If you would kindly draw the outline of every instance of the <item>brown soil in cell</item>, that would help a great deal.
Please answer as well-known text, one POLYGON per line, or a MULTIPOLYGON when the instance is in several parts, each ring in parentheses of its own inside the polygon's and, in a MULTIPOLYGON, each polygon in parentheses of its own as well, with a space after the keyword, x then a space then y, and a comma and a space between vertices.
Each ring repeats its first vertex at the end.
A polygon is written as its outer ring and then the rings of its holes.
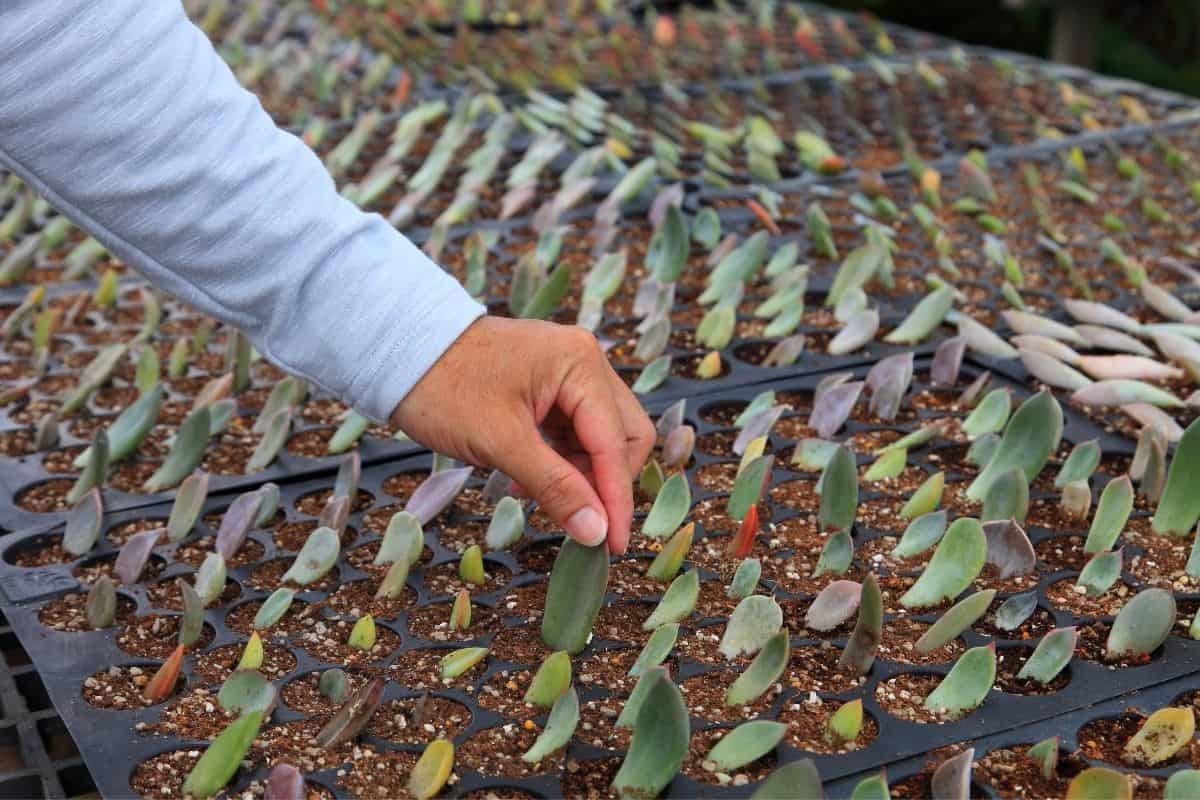
POLYGON ((617 728, 616 724, 625 702, 624 698, 613 696, 605 696, 581 702, 580 709, 580 719, 575 735, 577 739, 600 749, 615 750, 627 750, 633 733, 629 728, 617 728))
POLYGON ((473 691, 473 684, 482 676, 493 657, 490 655, 456 678, 445 680, 441 677, 441 659, 455 651, 453 647, 432 649, 412 650, 398 654, 395 660, 387 669, 387 673, 395 683, 413 692, 445 689, 451 687, 460 688, 468 692, 473 691))
MULTIPOLYGON (((151 614, 134 618, 116 634, 116 643, 121 650, 134 656, 148 659, 163 660, 170 656, 178 644, 180 617, 167 615, 151 614)), ((202 650, 211 643, 215 635, 211 626, 205 623, 200 639, 188 649, 193 652, 202 650)))
MULTIPOLYGON (((1125 750, 1126 743, 1140 730, 1147 717, 1135 710, 1129 710, 1115 717, 1100 718, 1088 722, 1079 729, 1077 736, 1081 754, 1091 759, 1118 766, 1145 766, 1127 756, 1125 750)), ((1155 764, 1155 768, 1181 767, 1200 768, 1200 742, 1194 738, 1168 760, 1155 764)))
POLYGON ((1143 587, 1154 586, 1162 587, 1177 593, 1193 593, 1197 591, 1197 582, 1184 572, 1190 553, 1191 539, 1178 540, 1165 537, 1153 537, 1139 540, 1153 545, 1143 553, 1131 553, 1126 549, 1125 569, 1134 576, 1143 587))
MULTIPOLYGON (((181 789, 187 777, 204 751, 197 749, 185 749, 162 753, 144 761, 135 768, 129 783, 138 797, 171 800, 182 796, 181 789)), ((233 780, 237 780, 236 774, 233 780)))
POLYGON ((722 575, 720 580, 711 580, 701 581, 700 590, 695 609, 695 616, 701 619, 706 619, 720 617, 728 617, 734 611, 740 600, 728 596, 727 591, 728 580, 732 578, 733 565, 726 570, 727 575, 722 575))
POLYGON ((900 616, 925 615, 939 615, 953 604, 951 600, 944 600, 936 605, 915 609, 906 608, 900 604, 900 600, 916 581, 918 576, 914 575, 888 575, 878 577, 885 613, 900 616))
MULTIPOLYGON (((239 642, 221 646, 195 656, 194 675, 206 685, 218 685, 223 683, 234 670, 241 659, 246 645, 239 642)), ((289 674, 297 668, 297 659, 288 648, 264 641, 263 662, 257 670, 270 680, 277 680, 289 674)))
MULTIPOLYGON (((277 548, 282 551, 299 552, 313 531, 319 526, 318 521, 294 521, 285 523, 276 528, 272 535, 277 548)), ((347 547, 357 540, 357 530, 352 526, 347 525, 343 530, 340 538, 342 547, 347 547)))
POLYGON ((426 694, 418 697, 392 700, 382 705, 374 715, 367 729, 368 734, 397 744, 424 745, 438 738, 451 739, 461 734, 471 723, 472 713, 467 707, 451 699, 435 695, 426 694))
POLYGON ((716 623, 680 628, 674 652, 678 657, 687 659, 697 663, 715 666, 724 666, 732 663, 744 668, 752 660, 752 656, 740 655, 731 662, 718 650, 725 628, 725 623, 716 623))
MULTIPOLYGON (((289 608, 279 620, 267 630, 259 632, 262 638, 286 636, 310 627, 314 624, 315 610, 303 601, 294 598, 289 608)), ((263 602, 262 600, 253 600, 235 607, 225 618, 226 626, 236 632, 248 636, 254 631, 253 622, 263 602)))
MULTIPOLYGON (((112 573, 116 556, 106 556, 82 563, 71 571, 73 575, 83 586, 89 586, 102 576, 108 576, 119 586, 122 582, 112 573)), ((139 583, 153 581, 165 568, 165 562, 162 558, 153 555, 148 559, 139 579, 139 583)))
MULTIPOLYGON (((120 547, 127 543, 130 538, 138 533, 158 529, 165 529, 166 520, 161 518, 136 519, 115 525, 105 532, 104 537, 115 546, 120 547)), ((165 542, 165 530, 162 538, 165 542)))
POLYGON ((777 720, 789 727, 784 741, 796 748, 807 752, 827 754, 843 754, 866 747, 879 735, 878 723, 869 715, 864 715, 862 728, 857 738, 850 742, 831 739, 829 735, 828 724, 831 717, 841 706, 840 702, 823 700, 806 696, 798 696, 785 705, 777 720))
POLYGON ((718 669, 688 678, 679 685, 690 714, 695 717, 714 722, 738 722, 763 716, 770 710, 778 694, 774 686, 750 704, 742 706, 726 706, 725 697, 729 688, 742 673, 740 669, 718 669))
MULTIPOLYGON (((182 543, 175 552, 174 560, 198 568, 209 554, 215 551, 215 536, 205 536, 198 539, 182 543)), ((227 561, 227 568, 231 569, 245 566, 261 560, 265 554, 265 548, 260 542, 248 537, 234 554, 232 558, 227 561)))
POLYGON ((415 490, 430 474, 426 471, 412 471, 399 473, 388 478, 382 483, 382 490, 387 494, 401 501, 407 501, 415 490))
MULTIPOLYGON (((390 568, 390 564, 375 566, 373 562, 379 550, 382 541, 373 541, 345 551, 345 559, 352 567, 370 575, 377 580, 383 580, 390 568)), ((432 550, 427 546, 422 549, 420 557, 411 569, 416 570, 418 566, 429 562, 433 556, 432 550)))
POLYGON ((698 413, 699 417, 704 421, 714 426, 732 426, 735 421, 745 410, 749 403, 742 401, 732 400, 708 404, 702 407, 698 413))
POLYGON ((98 408, 117 412, 123 410, 138 399, 138 390, 132 386, 107 386, 93 394, 91 402, 98 408))
POLYGON ((542 642, 539 623, 502 628, 490 643, 491 657, 497 660, 520 664, 540 664, 552 651, 542 642))
POLYGON ((0 432, 0 454, 9 457, 20 457, 34 453, 35 431, 27 428, 16 429, 0 432))
POLYGON ((390 504, 385 506, 375 507, 363 513, 361 519, 361 524, 364 534, 371 534, 380 536, 384 535, 393 516, 403 510, 403 504, 390 504))
POLYGON ((321 398, 309 398, 301 407, 299 413, 302 418, 308 422, 315 424, 327 424, 332 425, 338 423, 348 410, 347 406, 340 401, 333 398, 325 397, 321 398))
MULTIPOLYGON (((707 533, 723 532, 732 534, 737 532, 740 527, 740 522, 730 517, 727 511, 728 497, 719 496, 705 499, 699 502, 694 506, 690 519, 698 524, 700 529, 707 533)), ((771 508, 765 501, 759 501, 758 506, 758 512, 760 525, 769 526, 773 517, 771 508)))
POLYGON ((332 768, 350 761, 356 746, 352 740, 324 750, 316 747, 311 742, 323 727, 320 720, 311 719, 292 722, 267 728, 261 731, 251 748, 248 758, 254 761, 263 761, 269 767, 282 763, 292 764, 305 774, 332 768))
POLYGON ((254 569, 247 578, 248 585, 255 589, 270 592, 283 586, 299 591, 327 592, 339 584, 340 571, 335 564, 322 577, 305 585, 290 580, 284 582, 283 577, 295 562, 295 558, 285 557, 268 561, 254 569))
POLYGON ((1110 629, 1110 624, 1102 622, 1095 622, 1078 627, 1078 639, 1076 650, 1077 657, 1100 664, 1112 669, 1143 666, 1151 662, 1162 650, 1157 651, 1153 654, 1127 657, 1114 660, 1108 659, 1106 653, 1107 648, 1106 644, 1110 629))
POLYGON ((22 543, 20 549, 10 552, 6 558, 8 562, 18 567, 29 568, 37 568, 59 564, 68 563, 74 561, 76 557, 68 553, 62 548, 62 536, 41 536, 30 539, 22 543))
POLYGON ((976 761, 974 775, 976 781, 989 787, 1000 797, 1018 799, 1060 797, 1064 796, 1071 780, 1080 772, 1088 767, 1087 763, 1074 754, 1059 756, 1056 775, 1050 779, 1044 778, 1040 762, 1028 756, 1029 745, 990 751, 976 761))
POLYGON ((541 617, 545 604, 548 581, 544 579, 515 588, 510 588, 500 596, 496 610, 499 615, 515 619, 519 618, 528 621, 536 621, 541 617))
POLYGON ((546 710, 524 702, 524 697, 532 682, 534 669, 514 669, 501 671, 493 675, 477 689, 477 701, 481 707, 508 719, 520 721, 538 716, 546 710))
POLYGON ((459 577, 459 563, 455 561, 424 568, 421 573, 421 579, 426 590, 432 597, 453 597, 460 589, 465 588, 473 595, 488 594, 503 588, 511 578, 511 572, 507 567, 493 561, 484 560, 484 568, 487 580, 482 586, 468 583, 459 577))
MULTIPOLYGON (((300 513, 318 518, 332 496, 332 489, 324 489, 304 495, 295 502, 295 507, 300 513)), ((374 501, 373 495, 362 489, 358 489, 351 508, 351 513, 360 512, 370 507, 374 501)))
POLYGON ((816 481, 804 480, 795 480, 782 483, 771 490, 770 495, 772 502, 799 511, 814 514, 820 510, 820 497, 816 490, 816 481))
MULTIPOLYGON (((733 446, 739 434, 737 430, 719 431, 702 434, 696 437, 695 448, 697 452, 704 453, 723 459, 741 459, 738 455, 733 452, 733 446)), ((769 453, 774 449, 769 438, 764 452, 769 453)))
POLYGON ((909 673, 904 673, 879 684, 875 690, 875 697, 880 706, 892 716, 912 722, 927 724, 943 724, 954 721, 955 717, 925 708, 923 704, 926 697, 935 689, 942 679, 940 675, 909 673))
POLYGON ((592 628, 593 637, 605 640, 640 645, 648 638, 651 632, 643 630, 642 626, 654 610, 656 604, 650 603, 623 602, 608 604, 602 607, 592 628))
POLYGON ((1054 572, 1068 570, 1081 570, 1092 556, 1083 552, 1085 537, 1078 535, 1052 536, 1036 543, 1035 548, 1039 562, 1047 572, 1054 572))
POLYGON ((992 607, 971 629, 982 636, 988 636, 1003 640, 1033 641, 1039 640, 1056 627, 1056 621, 1051 613, 1039 607, 1033 613, 1029 618, 1014 630, 1002 630, 995 625, 995 610, 1003 601, 997 598, 993 603, 992 607))
POLYGON ((342 620, 317 621, 312 628, 294 637, 292 642, 318 661, 344 667, 377 664, 391 657, 394 652, 399 649, 401 642, 399 635, 381 624, 376 623, 376 641, 373 647, 366 651, 351 647, 347 643, 353 623, 342 620))
POLYGON ((236 714, 224 710, 218 703, 216 689, 196 688, 174 701, 164 709, 158 722, 149 726, 144 730, 158 735, 181 739, 211 740, 236 719, 236 714))
POLYGON ((1054 607, 1080 617, 1100 617, 1115 616, 1123 606, 1136 592, 1132 587, 1119 580, 1103 594, 1096 598, 1088 597, 1081 587, 1076 587, 1076 578, 1072 577, 1055 582, 1046 589, 1046 597, 1054 607))
POLYGON ((464 520, 453 523, 447 523, 439 527, 437 531, 438 540, 444 547, 452 552, 461 553, 473 545, 485 546, 485 537, 489 524, 489 520, 464 520))
MULTIPOLYGON (((1056 490, 1054 499, 1037 499, 1031 500, 1026 524, 1028 528, 1041 528, 1055 533, 1072 532, 1081 532, 1086 535, 1089 525, 1088 521, 1071 518, 1064 513, 1059 505, 1058 495, 1061 490, 1056 490)), ((1094 503, 1089 515, 1094 514, 1094 503)))
POLYGON ((521 778, 557 773, 561 767, 563 756, 561 751, 552 754, 536 764, 529 764, 519 757, 532 746, 540 733, 536 725, 530 724, 528 728, 516 723, 510 723, 481 731, 470 738, 459 747, 455 755, 456 764, 476 771, 486 776, 521 778))
POLYGON ((891 555, 901 538, 895 535, 884 535, 855 544, 855 557, 877 574, 883 571, 896 572, 919 570, 933 554, 934 547, 914 556, 903 558, 891 555))
POLYGON ((994 682, 995 688, 1007 694, 1020 695, 1047 695, 1056 693, 1064 688, 1070 683, 1071 677, 1069 666, 1061 671, 1047 686, 1035 680, 1018 678, 1018 674, 1025 664, 1033 650, 1024 648, 1003 648, 996 651, 996 677, 994 682))
MULTIPOLYGON (((38 611, 39 622, 45 627, 62 632, 82 632, 92 630, 87 623, 85 612, 87 598, 85 594, 73 592, 51 600, 38 611)), ((136 605, 131 599, 118 593, 115 623, 123 626, 136 613, 136 605)))
POLYGON ((568 757, 562 780, 562 788, 564 796, 581 800, 607 800, 618 797, 616 793, 611 787, 622 762, 620 757, 580 761, 568 757))
POLYGON ((52 450, 44 454, 42 460, 42 467, 46 472, 54 474, 75 474, 81 471, 72 464, 76 458, 85 450, 86 446, 80 445, 73 447, 52 450))
MULTIPOLYGON (((156 608, 173 611, 183 611, 181 592, 175 578, 154 582, 146 587, 147 598, 151 605, 156 608)), ((238 583, 228 578, 224 589, 216 602, 221 606, 237 599, 241 594, 241 589, 238 583)))
POLYGON ((884 622, 882 636, 878 650, 878 657, 885 660, 903 664, 916 665, 942 664, 954 662, 967 648, 961 638, 956 638, 934 651, 923 654, 916 650, 915 644, 919 638, 929 630, 931 624, 908 618, 898 618, 884 622))
POLYGON ((824 641, 814 645, 800 646, 792 649, 788 666, 782 677, 784 684, 796 690, 839 694, 849 691, 863 684, 866 680, 865 676, 853 676, 841 671, 837 665, 842 651, 829 642, 824 641))
POLYGON ((396 618, 405 611, 415 607, 417 600, 417 593, 407 586, 397 599, 376 598, 375 594, 379 585, 378 581, 368 579, 343 583, 328 599, 329 607, 355 620, 369 613, 376 619, 390 620, 396 618))
POLYGON ((339 770, 337 785, 351 796, 364 798, 373 797, 406 800, 412 796, 406 788, 409 776, 419 757, 416 753, 390 751, 378 753, 373 747, 365 746, 360 749, 355 749, 348 769, 339 770))
MULTIPOLYGON (((319 681, 323 671, 313 671, 287 682, 282 688, 280 696, 281 702, 289 708, 299 713, 313 717, 326 718, 333 715, 341 705, 324 696, 319 690, 319 681)), ((368 677, 355 671, 351 670, 346 672, 350 694, 356 691, 367 682, 368 677)))
POLYGON ((692 479, 693 483, 710 492, 719 493, 727 493, 731 491, 735 483, 739 462, 726 461, 708 464, 696 470, 692 479))
POLYGON ((500 787, 488 787, 475 790, 460 795, 461 800, 539 800, 538 796, 513 787, 504 786, 500 787))
POLYGON ((466 630, 451 631, 449 625, 452 603, 439 603, 411 609, 407 618, 408 631, 415 637, 434 642, 465 642, 483 637, 496 630, 499 621, 495 612, 490 608, 476 604, 472 606, 471 621, 466 630))
POLYGON ((551 570, 561 547, 561 540, 556 539, 534 542, 529 542, 519 547, 516 554, 517 560, 521 567, 526 571, 541 574, 548 574, 551 570))
POLYGON ((330 456, 328 451, 329 443, 336 429, 331 427, 309 429, 299 432, 290 437, 286 444, 286 451, 293 455, 314 459, 322 459, 330 456))
MULTIPOLYGON (((81 691, 83 697, 89 704, 101 708, 116 710, 126 710, 147 707, 158 703, 145 700, 143 693, 145 688, 157 670, 157 665, 143 665, 141 666, 114 666, 93 674, 84 680, 81 691)), ((187 680, 181 676, 177 689, 182 687, 187 680)))
MULTIPOLYGON (((640 647, 627 647, 629 648, 599 650, 577 662, 574 668, 575 678, 581 689, 591 688, 602 689, 618 693, 628 693, 635 687, 638 678, 628 674, 640 653, 640 647)), ((666 663, 670 664, 675 660, 670 657, 666 663)), ((678 672, 673 667, 672 674, 678 672)))
POLYGON ((18 492, 14 501, 19 508, 36 513, 51 513, 65 511, 70 508, 65 499, 74 484, 74 479, 68 478, 54 478, 28 487, 18 492))
POLYGON ((718 772, 715 764, 707 760, 708 752, 729 732, 727 728, 695 733, 690 738, 688 752, 680 771, 690 778, 698 782, 713 785, 742 787, 765 778, 775 769, 778 760, 774 750, 765 755, 729 773, 718 772))
POLYGON ((136 462, 123 462, 109 477, 108 486, 113 489, 132 494, 145 494, 144 484, 155 472, 159 466, 157 462, 143 461, 136 462))

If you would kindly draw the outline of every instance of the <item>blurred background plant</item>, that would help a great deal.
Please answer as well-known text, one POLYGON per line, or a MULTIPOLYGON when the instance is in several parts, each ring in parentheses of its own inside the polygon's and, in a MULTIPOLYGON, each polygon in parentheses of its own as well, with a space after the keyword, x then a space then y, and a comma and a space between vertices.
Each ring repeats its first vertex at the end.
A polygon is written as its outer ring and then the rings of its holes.
POLYGON ((869 11, 882 18, 970 43, 1024 52, 1194 95, 1200 95, 1200 3, 1195 0, 973 0, 921 0, 825 0, 824 4, 844 9, 869 11))

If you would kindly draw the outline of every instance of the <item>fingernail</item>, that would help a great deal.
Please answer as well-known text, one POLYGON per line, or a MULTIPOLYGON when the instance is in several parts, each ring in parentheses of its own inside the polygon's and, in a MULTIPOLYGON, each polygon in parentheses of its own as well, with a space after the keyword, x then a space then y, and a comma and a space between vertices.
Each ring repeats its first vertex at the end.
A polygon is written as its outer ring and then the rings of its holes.
POLYGON ((594 509, 590 507, 584 507, 577 511, 567 520, 566 531, 573 539, 586 546, 596 546, 605 540, 607 533, 607 524, 602 516, 594 509))

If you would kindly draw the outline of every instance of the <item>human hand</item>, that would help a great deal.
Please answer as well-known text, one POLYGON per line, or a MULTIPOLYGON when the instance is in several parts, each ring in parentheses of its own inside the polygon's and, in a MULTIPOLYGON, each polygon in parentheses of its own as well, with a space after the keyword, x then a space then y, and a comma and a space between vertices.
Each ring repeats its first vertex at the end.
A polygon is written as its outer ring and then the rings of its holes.
POLYGON ((552 519, 573 538, 585 545, 595 545, 607 538, 609 551, 620 554, 627 548, 633 511, 632 484, 655 443, 655 429, 633 394, 612 369, 594 337, 584 329, 539 321, 484 317, 473 323, 433 366, 392 413, 392 422, 415 440, 438 452, 477 466, 495 467, 513 479, 519 492, 533 497, 552 519))

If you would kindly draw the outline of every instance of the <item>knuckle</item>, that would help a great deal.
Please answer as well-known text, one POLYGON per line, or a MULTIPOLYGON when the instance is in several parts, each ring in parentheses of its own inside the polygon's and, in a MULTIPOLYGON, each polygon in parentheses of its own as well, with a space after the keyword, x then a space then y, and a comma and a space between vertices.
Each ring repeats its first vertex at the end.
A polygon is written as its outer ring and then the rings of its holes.
POLYGON ((537 491, 536 496, 539 503, 544 506, 552 513, 567 511, 565 507, 571 497, 573 478, 568 468, 564 467, 551 470, 547 472, 537 491))

